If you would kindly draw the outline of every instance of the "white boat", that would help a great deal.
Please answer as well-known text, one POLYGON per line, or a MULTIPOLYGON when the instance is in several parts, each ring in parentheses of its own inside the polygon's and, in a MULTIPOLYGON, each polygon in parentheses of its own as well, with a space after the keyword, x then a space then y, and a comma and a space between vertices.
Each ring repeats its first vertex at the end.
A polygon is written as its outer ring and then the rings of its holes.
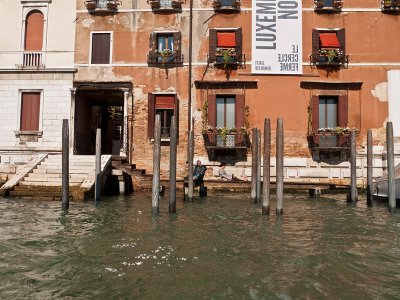
MULTIPOLYGON (((379 198, 388 198, 388 180, 387 175, 386 175, 376 180, 374 185, 373 192, 373 196, 379 198)), ((395 181, 396 199, 400 201, 400 164, 398 164, 395 168, 395 181)))

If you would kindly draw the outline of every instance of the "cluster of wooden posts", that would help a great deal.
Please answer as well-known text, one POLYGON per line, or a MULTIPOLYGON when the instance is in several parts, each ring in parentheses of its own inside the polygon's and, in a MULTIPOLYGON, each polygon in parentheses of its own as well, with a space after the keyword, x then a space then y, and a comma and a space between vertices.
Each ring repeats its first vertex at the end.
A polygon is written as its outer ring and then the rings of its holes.
MULTIPOLYGON (((251 198, 253 203, 260 203, 262 197, 262 214, 270 214, 270 168, 271 146, 271 130, 270 119, 266 118, 264 121, 264 142, 263 153, 261 153, 261 133, 259 128, 253 128, 252 133, 252 165, 251 188, 251 198), (261 155, 263 158, 263 181, 262 196, 261 194, 261 155)), ((283 177, 284 139, 283 118, 277 118, 276 137, 276 214, 279 215, 283 214, 283 177)))
MULTIPOLYGON (((263 173, 263 186, 261 198, 261 133, 259 129, 253 127, 252 134, 252 165, 251 188, 251 198, 253 203, 260 203, 262 197, 262 214, 270 214, 270 176, 271 130, 270 119, 266 118, 264 122, 263 173)), ((283 178, 284 138, 283 119, 278 117, 276 132, 276 215, 283 215, 283 178)), ((160 116, 156 115, 155 126, 153 157, 152 214, 157 216, 159 212, 160 180, 161 136, 161 127, 160 116)), ((170 192, 169 213, 176 213, 176 178, 177 156, 177 125, 175 115, 171 119, 170 142, 169 194, 170 192)), ((393 212, 396 208, 394 162, 394 150, 393 127, 392 122, 387 122, 386 129, 387 159, 388 187, 388 203, 389 211, 393 212)), ((62 210, 69 210, 69 129, 68 120, 64 118, 62 129, 62 210)), ((356 181, 356 133, 353 129, 351 133, 350 160, 351 174, 351 188, 348 197, 349 202, 354 203, 358 201, 358 197, 356 181)), ((373 190, 373 175, 372 130, 368 130, 367 137, 367 205, 372 206, 373 190)), ((96 136, 95 190, 95 204, 100 200, 101 190, 101 129, 97 129, 96 136)), ((188 161, 188 197, 189 201, 193 199, 193 187, 194 132, 190 129, 189 134, 188 161)))

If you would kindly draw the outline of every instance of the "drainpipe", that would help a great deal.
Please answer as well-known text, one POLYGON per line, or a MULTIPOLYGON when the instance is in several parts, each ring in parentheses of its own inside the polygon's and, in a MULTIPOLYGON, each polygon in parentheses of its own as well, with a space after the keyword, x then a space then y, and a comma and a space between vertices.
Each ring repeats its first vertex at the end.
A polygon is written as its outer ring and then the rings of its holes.
POLYGON ((188 87, 188 141, 189 139, 190 131, 192 128, 192 86, 191 88, 192 80, 192 30, 193 23, 192 25, 193 15, 193 0, 190 0, 190 7, 189 28, 189 66, 188 87))

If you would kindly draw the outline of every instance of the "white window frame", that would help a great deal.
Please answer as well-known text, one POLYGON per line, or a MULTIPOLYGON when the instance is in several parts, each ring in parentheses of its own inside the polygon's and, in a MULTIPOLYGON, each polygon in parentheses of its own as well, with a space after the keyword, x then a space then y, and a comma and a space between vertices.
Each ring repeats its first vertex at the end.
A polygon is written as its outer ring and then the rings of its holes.
POLYGON ((21 130, 21 123, 22 103, 22 94, 25 93, 40 93, 40 97, 39 118, 39 125, 38 132, 42 132, 43 115, 44 95, 43 89, 19 89, 18 92, 18 97, 17 118, 17 127, 16 131, 21 133, 25 132, 21 130))

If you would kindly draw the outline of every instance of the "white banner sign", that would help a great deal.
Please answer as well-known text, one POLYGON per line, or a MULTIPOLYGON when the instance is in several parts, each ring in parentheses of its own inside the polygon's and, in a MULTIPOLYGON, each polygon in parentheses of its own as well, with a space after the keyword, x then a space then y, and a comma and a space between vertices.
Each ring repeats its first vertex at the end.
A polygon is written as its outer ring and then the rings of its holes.
POLYGON ((252 74, 302 74, 302 0, 252 0, 252 74))

